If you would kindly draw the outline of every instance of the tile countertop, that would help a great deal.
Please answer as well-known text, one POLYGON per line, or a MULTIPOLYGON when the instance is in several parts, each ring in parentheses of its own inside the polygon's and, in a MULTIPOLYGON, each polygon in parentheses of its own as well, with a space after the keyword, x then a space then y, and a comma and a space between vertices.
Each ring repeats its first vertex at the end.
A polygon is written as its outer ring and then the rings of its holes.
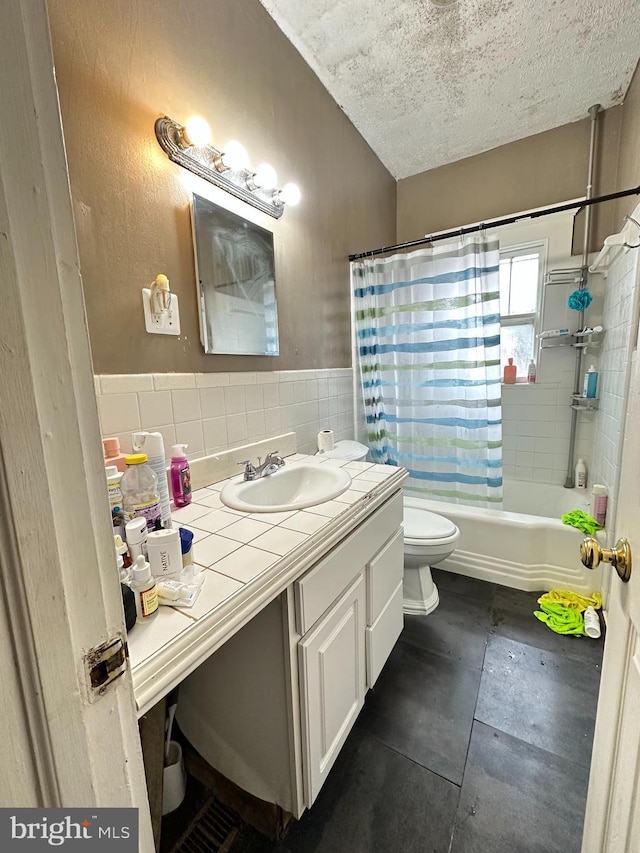
POLYGON ((192 504, 180 509, 172 509, 173 521, 194 533, 194 562, 204 569, 204 581, 195 605, 190 610, 163 606, 151 623, 133 627, 127 636, 134 693, 140 717, 298 577, 326 554, 358 524, 399 489, 407 474, 403 468, 360 462, 350 462, 295 454, 286 458, 287 466, 299 462, 334 465, 345 468, 353 478, 350 488, 333 500, 298 511, 270 513, 247 513, 229 509, 221 503, 220 491, 228 479, 192 493, 192 504))

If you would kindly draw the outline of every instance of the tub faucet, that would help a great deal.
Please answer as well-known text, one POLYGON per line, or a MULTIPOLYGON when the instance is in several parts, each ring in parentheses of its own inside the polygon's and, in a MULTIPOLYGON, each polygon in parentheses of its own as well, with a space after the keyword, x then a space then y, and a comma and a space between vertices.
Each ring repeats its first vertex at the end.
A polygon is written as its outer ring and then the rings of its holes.
POLYGON ((264 463, 260 464, 262 458, 258 457, 258 466, 254 466, 250 460, 246 460, 236 464, 240 465, 245 465, 244 478, 245 481, 250 481, 265 477, 273 473, 286 464, 282 457, 278 455, 278 450, 267 453, 264 463))

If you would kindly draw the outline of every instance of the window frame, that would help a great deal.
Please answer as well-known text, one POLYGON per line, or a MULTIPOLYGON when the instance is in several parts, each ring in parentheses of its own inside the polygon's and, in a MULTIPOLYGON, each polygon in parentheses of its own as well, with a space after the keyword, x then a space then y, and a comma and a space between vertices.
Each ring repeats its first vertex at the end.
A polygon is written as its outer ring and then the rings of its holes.
MULTIPOLYGON (((500 310, 500 327, 504 327, 530 324, 533 329, 533 341, 532 358, 538 363, 540 347, 538 336, 542 310, 544 287, 544 282, 546 274, 548 250, 548 237, 544 239, 500 247, 499 251, 500 261, 537 253, 539 257, 538 279, 535 311, 525 313, 503 315, 500 310)), ((517 382, 527 383, 526 376, 519 375, 517 382)), ((501 369, 504 369, 504 365, 501 357, 501 369)))

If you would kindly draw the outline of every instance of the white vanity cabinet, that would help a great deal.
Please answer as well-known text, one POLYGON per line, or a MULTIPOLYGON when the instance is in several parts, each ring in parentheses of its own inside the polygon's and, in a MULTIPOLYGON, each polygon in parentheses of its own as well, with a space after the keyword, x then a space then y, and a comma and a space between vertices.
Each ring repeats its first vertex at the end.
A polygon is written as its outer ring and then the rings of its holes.
POLYGON ((402 574, 403 570, 402 495, 398 490, 320 560, 298 578, 281 595, 239 631, 182 683, 177 719, 190 742, 215 769, 253 795, 279 806, 298 817, 313 804, 363 705, 367 689, 374 684, 402 629, 402 574))

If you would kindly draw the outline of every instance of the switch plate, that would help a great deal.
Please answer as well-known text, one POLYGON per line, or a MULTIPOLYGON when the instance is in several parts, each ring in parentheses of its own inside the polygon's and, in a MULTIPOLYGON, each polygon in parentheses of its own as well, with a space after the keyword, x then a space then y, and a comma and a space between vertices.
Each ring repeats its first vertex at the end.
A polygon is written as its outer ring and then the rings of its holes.
POLYGON ((170 307, 166 314, 152 314, 151 310, 150 293, 150 288, 142 288, 142 294, 146 331, 153 334, 174 335, 180 335, 180 323, 178 297, 172 292, 170 307))

